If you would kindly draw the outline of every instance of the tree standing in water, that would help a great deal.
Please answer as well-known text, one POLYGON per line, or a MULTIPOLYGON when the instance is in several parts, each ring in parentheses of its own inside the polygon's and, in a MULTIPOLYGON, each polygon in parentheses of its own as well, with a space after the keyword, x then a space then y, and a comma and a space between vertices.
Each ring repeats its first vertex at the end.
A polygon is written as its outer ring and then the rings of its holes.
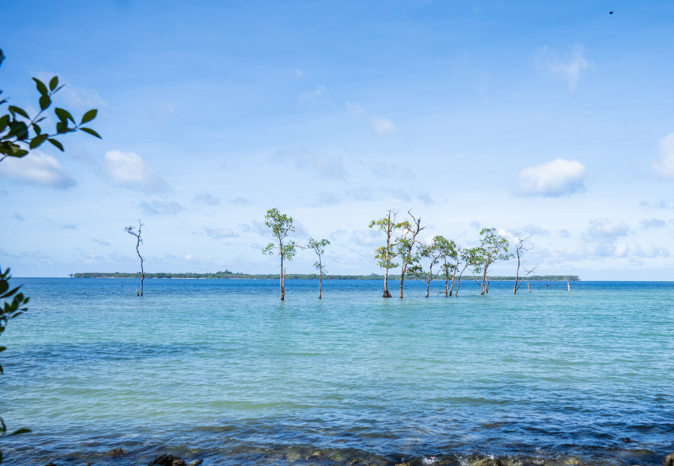
POLYGON ((270 243, 263 249, 262 254, 273 255, 276 248, 280 257, 280 299, 284 302, 285 292, 284 284, 285 276, 284 260, 290 261, 296 255, 296 243, 292 240, 286 240, 288 234, 295 231, 292 217, 282 214, 275 208, 267 211, 265 218, 265 225, 270 228, 278 244, 270 243))
POLYGON ((388 216, 377 220, 372 220, 369 225, 369 229, 375 226, 386 235, 386 245, 378 248, 375 252, 375 258, 379 266, 385 269, 384 288, 383 298, 390 298, 391 295, 388 289, 388 270, 399 266, 392 261, 396 257, 395 248, 396 244, 392 241, 393 233, 404 224, 397 224, 396 221, 397 212, 389 210, 388 216))
POLYGON ((143 242, 141 235, 142 226, 144 225, 139 219, 139 226, 136 232, 135 227, 131 226, 125 228, 125 231, 135 237, 136 237, 136 251, 138 256, 140 260, 141 274, 140 288, 140 292, 139 296, 143 297, 143 282, 145 277, 143 265, 144 259, 139 251, 139 247, 143 242))
POLYGON ((463 263, 463 268, 460 273, 457 280, 457 287, 454 296, 458 297, 460 286, 461 279, 463 274, 468 267, 476 267, 479 263, 481 259, 479 248, 458 248, 458 254, 459 258, 457 261, 457 268, 459 263, 463 263))
POLYGON ((318 261, 314 262, 314 267, 318 270, 319 274, 319 299, 321 299, 322 289, 322 277, 324 272, 326 272, 324 265, 322 263, 322 256, 325 252, 325 247, 330 244, 330 240, 324 239, 317 241, 310 237, 307 246, 303 247, 306 249, 311 249, 315 252, 318 257, 318 261))
POLYGON ((457 248, 455 242, 452 240, 448 240, 442 236, 436 236, 433 241, 441 254, 440 258, 442 262, 440 266, 443 275, 445 279, 445 289, 444 293, 446 297, 451 296, 453 290, 456 273, 459 263, 459 257, 457 248), (449 284, 450 275, 451 277, 451 288, 449 284), (455 260, 455 264, 451 262, 455 260))
POLYGON ((408 266, 412 266, 418 262, 419 258, 418 254, 414 254, 414 247, 417 242, 418 233, 426 227, 420 227, 421 218, 417 219, 408 211, 409 214, 413 221, 411 223, 407 220, 401 223, 402 233, 396 245, 396 250, 401 259, 400 299, 403 299, 403 290, 404 280, 408 266))
POLYGON ((489 282, 487 279, 488 267, 492 264, 498 261, 506 261, 514 256, 508 253, 508 249, 509 243, 507 239, 498 234, 496 228, 485 228, 479 233, 482 237, 479 249, 481 254, 481 259, 478 266, 475 270, 482 270, 481 296, 488 293, 489 282))
POLYGON ((514 284, 513 294, 516 294, 525 278, 536 270, 537 267, 528 270, 524 269, 525 273, 521 279, 519 277, 520 265, 524 262, 523 257, 526 252, 533 248, 524 243, 530 239, 531 235, 525 238, 521 238, 521 234, 517 233, 516 234, 518 241, 515 245, 516 250, 515 253, 517 260, 517 267, 515 285, 514 284))
POLYGON ((429 265, 428 272, 424 271, 422 266, 419 264, 412 265, 408 270, 408 274, 413 276, 426 282, 426 298, 429 298, 430 282, 437 277, 440 272, 433 272, 433 268, 441 258, 443 253, 439 248, 437 239, 440 238, 436 236, 434 239, 432 244, 428 245, 420 245, 419 252, 419 257, 430 260, 429 265))

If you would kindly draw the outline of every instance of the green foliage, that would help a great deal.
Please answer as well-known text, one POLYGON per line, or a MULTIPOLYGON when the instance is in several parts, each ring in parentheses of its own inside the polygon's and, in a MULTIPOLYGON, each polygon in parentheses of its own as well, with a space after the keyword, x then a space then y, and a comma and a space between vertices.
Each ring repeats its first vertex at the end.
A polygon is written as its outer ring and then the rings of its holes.
MULTIPOLYGON (((11 277, 9 268, 3 271, 0 267, 0 336, 3 334, 10 320, 17 317, 26 311, 29 298, 19 291, 21 287, 11 288, 9 284, 11 277)), ((4 422, 0 417, 0 436, 7 435, 7 429, 4 422)), ((8 435, 15 435, 30 432, 28 429, 19 429, 8 435)), ((6 347, 0 345, 0 352, 6 350, 6 347)), ((2 365, 0 365, 0 374, 3 373, 2 365)), ((0 464, 2 461, 2 454, 0 451, 0 464)))
MULTIPOLYGON (((53 96, 62 89, 63 85, 59 86, 58 77, 54 76, 49 82, 49 86, 36 78, 32 78, 39 94, 38 103, 40 110, 32 119, 25 110, 17 106, 9 105, 5 114, 0 114, 0 161, 7 157, 23 157, 47 141, 60 150, 64 151, 63 145, 56 137, 70 132, 82 131, 95 137, 102 138, 96 131, 83 125, 93 120, 97 115, 97 110, 93 109, 85 113, 78 125, 69 111, 58 107, 53 110, 58 120, 53 133, 45 133, 39 123, 47 118, 42 114, 50 108, 53 102, 53 96)), ((0 49, 0 65, 5 57, 0 49)), ((0 105, 7 103, 7 99, 1 99, 0 105)))
POLYGON ((443 262, 440 265, 441 271, 444 277, 448 279, 451 277, 458 265, 457 259, 458 261, 459 250, 453 240, 448 240, 442 236, 435 236, 433 239, 433 245, 440 255, 439 259, 443 262))
POLYGON ((499 235, 495 228, 485 228, 481 230, 480 235, 482 236, 479 251, 480 265, 487 267, 492 264, 498 261, 506 261, 513 257, 513 254, 509 254, 508 251, 509 243, 507 239, 499 235))
POLYGON ((399 223, 395 222, 396 213, 389 211, 388 217, 384 217, 377 220, 372 220, 369 225, 369 229, 375 227, 380 231, 387 235, 387 244, 376 249, 374 257, 379 267, 386 269, 398 268, 399 264, 392 261, 398 256, 395 250, 396 246, 395 241, 391 242, 394 233, 404 226, 405 222, 399 223), (391 219, 391 215, 393 215, 393 220, 391 219))
POLYGON ((265 225, 272 229, 272 233, 276 238, 279 244, 270 243, 262 250, 263 254, 273 255, 275 249, 278 250, 277 254, 284 260, 292 260, 296 253, 297 244, 292 240, 284 241, 290 233, 295 231, 292 217, 282 214, 275 208, 266 211, 265 220, 265 225))
POLYGON ((325 247, 330 245, 330 240, 324 239, 317 241, 310 237, 307 246, 303 247, 306 249, 312 249, 316 253, 318 257, 318 261, 313 264, 315 268, 321 275, 327 271, 322 263, 322 256, 325 252, 325 247))

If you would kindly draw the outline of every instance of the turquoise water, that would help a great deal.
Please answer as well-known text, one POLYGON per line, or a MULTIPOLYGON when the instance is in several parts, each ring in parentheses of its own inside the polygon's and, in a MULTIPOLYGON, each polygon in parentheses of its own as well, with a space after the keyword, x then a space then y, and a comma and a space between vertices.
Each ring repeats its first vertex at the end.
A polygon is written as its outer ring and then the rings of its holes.
POLYGON ((674 283, 575 282, 568 293, 565 283, 532 283, 533 292, 512 296, 512 283, 492 282, 489 295, 481 298, 475 283, 463 282, 459 299, 432 294, 427 300, 423 283, 408 282, 405 299, 381 299, 382 283, 367 281, 325 281, 322 302, 317 299, 317 281, 288 280, 286 302, 278 301, 278 282, 270 280, 146 280, 146 297, 136 298, 137 280, 73 279, 15 279, 33 299, 28 313, 12 322, 4 337, 2 415, 9 428, 30 427, 33 433, 1 440, 7 464, 55 464, 146 465, 156 454, 171 453, 190 459, 204 459, 204 466, 219 464, 391 464, 400 462, 468 465, 486 455, 499 457, 512 464, 658 464, 674 447, 674 283), (123 459, 104 457, 105 452, 118 446, 129 452, 123 459))

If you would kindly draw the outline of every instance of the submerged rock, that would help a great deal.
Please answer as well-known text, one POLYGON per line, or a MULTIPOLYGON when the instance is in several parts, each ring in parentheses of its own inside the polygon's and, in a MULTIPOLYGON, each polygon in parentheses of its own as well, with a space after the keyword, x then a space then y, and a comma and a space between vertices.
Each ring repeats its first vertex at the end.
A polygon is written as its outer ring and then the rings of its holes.
POLYGON ((50 464, 44 465, 47 466, 57 466, 52 462, 48 463, 50 464))
POLYGON ((189 462, 187 466, 197 466, 203 463, 203 460, 199 459, 189 462))
POLYGON ((674 452, 672 453, 671 453, 664 458, 663 463, 664 466, 674 466, 674 452))
POLYGON ((172 455, 160 455, 153 460, 148 466, 186 466, 185 462, 182 458, 176 457, 172 455))
POLYGON ((498 458, 494 459, 490 458, 485 458, 483 459, 478 461, 472 464, 472 466, 504 466, 503 462, 499 459, 498 458))
POLYGON ((112 457, 120 457, 124 456, 126 452, 121 448, 115 448, 108 451, 105 456, 112 457))

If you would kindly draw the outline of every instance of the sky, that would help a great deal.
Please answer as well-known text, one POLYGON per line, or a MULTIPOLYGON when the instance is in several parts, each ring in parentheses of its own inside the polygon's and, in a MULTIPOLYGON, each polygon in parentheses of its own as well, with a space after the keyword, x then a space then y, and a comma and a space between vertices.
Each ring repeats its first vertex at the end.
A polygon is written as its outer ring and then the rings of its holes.
MULTIPOLYGON (((146 272, 213 272, 278 273, 278 260, 260 252, 273 238, 263 222, 267 209, 277 208, 295 219, 294 239, 304 245, 309 237, 330 239, 324 260, 329 274, 380 273, 372 254, 386 239, 367 225, 393 208, 403 220, 409 211, 423 220, 422 242, 441 234, 463 247, 478 245, 480 228, 495 227, 508 239, 530 236, 526 264, 540 274, 574 274, 585 280, 674 280, 674 27, 674 1, 471 2, 406 0, 376 1, 255 1, 242 2, 119 0, 45 2, 28 0, 3 4, 3 21, 0 44, 6 58, 0 69, 0 87, 13 103, 34 114, 39 96, 30 77, 47 80, 56 74, 66 86, 53 99, 78 117, 93 107, 100 111, 91 126, 103 136, 101 141, 82 133, 64 135, 65 153, 45 144, 24 158, 0 161, 0 267, 11 267, 15 277, 56 277, 78 272, 138 272, 134 238, 123 229, 142 220, 146 272)), ((315 257, 303 249, 287 267, 287 273, 311 273, 315 257)), ((493 274, 515 275, 515 262, 494 265, 493 274)))

